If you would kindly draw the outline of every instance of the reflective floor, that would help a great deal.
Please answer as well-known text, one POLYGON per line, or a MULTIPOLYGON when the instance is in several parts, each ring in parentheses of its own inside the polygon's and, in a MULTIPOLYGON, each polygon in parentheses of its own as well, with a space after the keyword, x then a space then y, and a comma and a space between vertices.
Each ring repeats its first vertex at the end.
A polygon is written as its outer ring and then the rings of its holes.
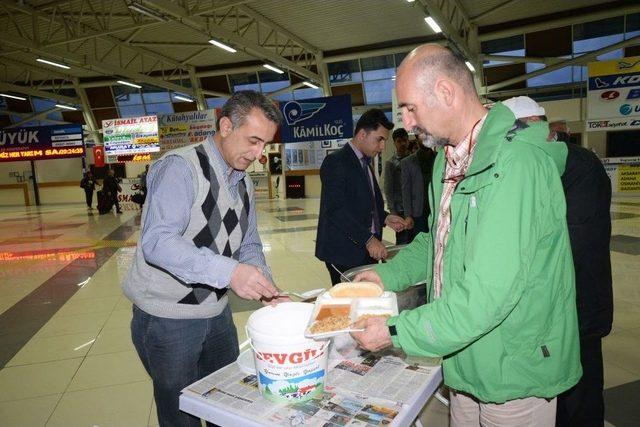
MULTIPOLYGON (((138 358, 130 339, 131 304, 121 293, 120 282, 131 259, 139 233, 139 220, 134 213, 98 215, 89 213, 80 204, 30 208, 0 208, 0 391, 0 426, 157 426, 151 383, 138 358)), ((612 206, 613 218, 612 256, 614 279, 615 310, 614 331, 604 341, 605 379, 608 423, 612 425, 633 425, 640 415, 640 207, 640 199, 616 199, 612 206)), ((329 285, 329 273, 313 254, 319 201, 315 199, 258 201, 259 227, 268 261, 278 285, 285 290, 308 290, 329 285)), ((431 401, 421 416, 424 425, 448 426, 447 409, 437 401, 431 401)), ((240 341, 244 341, 244 325, 249 315, 259 305, 234 298, 232 304, 240 341)), ((385 230, 384 240, 394 242, 393 234, 385 230)))

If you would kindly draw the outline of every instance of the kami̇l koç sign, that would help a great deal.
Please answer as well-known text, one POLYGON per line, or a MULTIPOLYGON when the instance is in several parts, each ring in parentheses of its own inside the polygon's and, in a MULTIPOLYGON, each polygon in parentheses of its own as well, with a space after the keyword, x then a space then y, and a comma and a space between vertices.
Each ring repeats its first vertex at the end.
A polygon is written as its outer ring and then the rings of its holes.
POLYGON ((340 139, 351 138, 353 134, 353 123, 350 94, 330 97, 316 98, 295 101, 281 102, 280 106, 284 119, 281 129, 281 139, 284 143, 340 139))
POLYGON ((158 124, 157 115, 140 117, 104 120, 102 121, 105 152, 106 156, 129 155, 156 152, 160 150, 158 132, 158 124))
POLYGON ((0 162, 39 160, 61 158, 80 157, 84 156, 83 135, 82 125, 78 124, 68 124, 66 125, 58 125, 38 127, 30 127, 0 130, 0 162))

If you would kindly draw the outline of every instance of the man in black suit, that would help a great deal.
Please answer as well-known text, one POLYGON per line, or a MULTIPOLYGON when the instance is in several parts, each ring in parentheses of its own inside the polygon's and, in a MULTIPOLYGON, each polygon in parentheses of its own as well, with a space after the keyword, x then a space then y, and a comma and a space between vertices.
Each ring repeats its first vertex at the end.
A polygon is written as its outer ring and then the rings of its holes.
POLYGON ((383 198, 371 165, 371 159, 383 150, 393 124, 380 109, 371 109, 364 113, 358 121, 354 133, 353 139, 340 150, 326 157, 321 166, 320 173, 322 187, 315 256, 326 263, 333 284, 343 281, 333 266, 342 272, 358 266, 374 263, 387 257, 387 249, 382 243, 382 228, 386 225, 398 232, 405 228, 404 220, 396 215, 391 215, 384 211, 383 198))

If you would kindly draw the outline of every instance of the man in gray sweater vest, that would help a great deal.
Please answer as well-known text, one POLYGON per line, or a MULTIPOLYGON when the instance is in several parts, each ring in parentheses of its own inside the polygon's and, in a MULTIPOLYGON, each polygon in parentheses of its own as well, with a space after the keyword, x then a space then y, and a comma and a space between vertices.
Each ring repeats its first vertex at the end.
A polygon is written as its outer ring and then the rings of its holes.
POLYGON ((266 263, 257 229, 252 181, 244 171, 263 151, 265 144, 272 141, 281 119, 280 111, 264 95, 251 91, 235 92, 222 108, 218 133, 201 143, 171 151, 154 163, 147 176, 147 199, 142 212, 141 235, 132 265, 123 284, 124 293, 133 302, 132 339, 141 360, 152 379, 159 423, 163 426, 200 426, 200 420, 180 411, 178 404, 180 391, 189 384, 234 361, 239 353, 237 334, 228 303, 227 289, 231 288, 239 297, 252 300, 273 301, 279 298, 266 263))

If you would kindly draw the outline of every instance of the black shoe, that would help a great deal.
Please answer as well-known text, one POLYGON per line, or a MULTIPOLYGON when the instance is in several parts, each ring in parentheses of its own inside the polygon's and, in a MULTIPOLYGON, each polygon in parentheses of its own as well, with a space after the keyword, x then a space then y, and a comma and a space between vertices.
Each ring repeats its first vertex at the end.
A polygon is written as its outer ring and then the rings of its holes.
POLYGON ((120 210, 115 211, 120 214, 123 212, 120 210))

